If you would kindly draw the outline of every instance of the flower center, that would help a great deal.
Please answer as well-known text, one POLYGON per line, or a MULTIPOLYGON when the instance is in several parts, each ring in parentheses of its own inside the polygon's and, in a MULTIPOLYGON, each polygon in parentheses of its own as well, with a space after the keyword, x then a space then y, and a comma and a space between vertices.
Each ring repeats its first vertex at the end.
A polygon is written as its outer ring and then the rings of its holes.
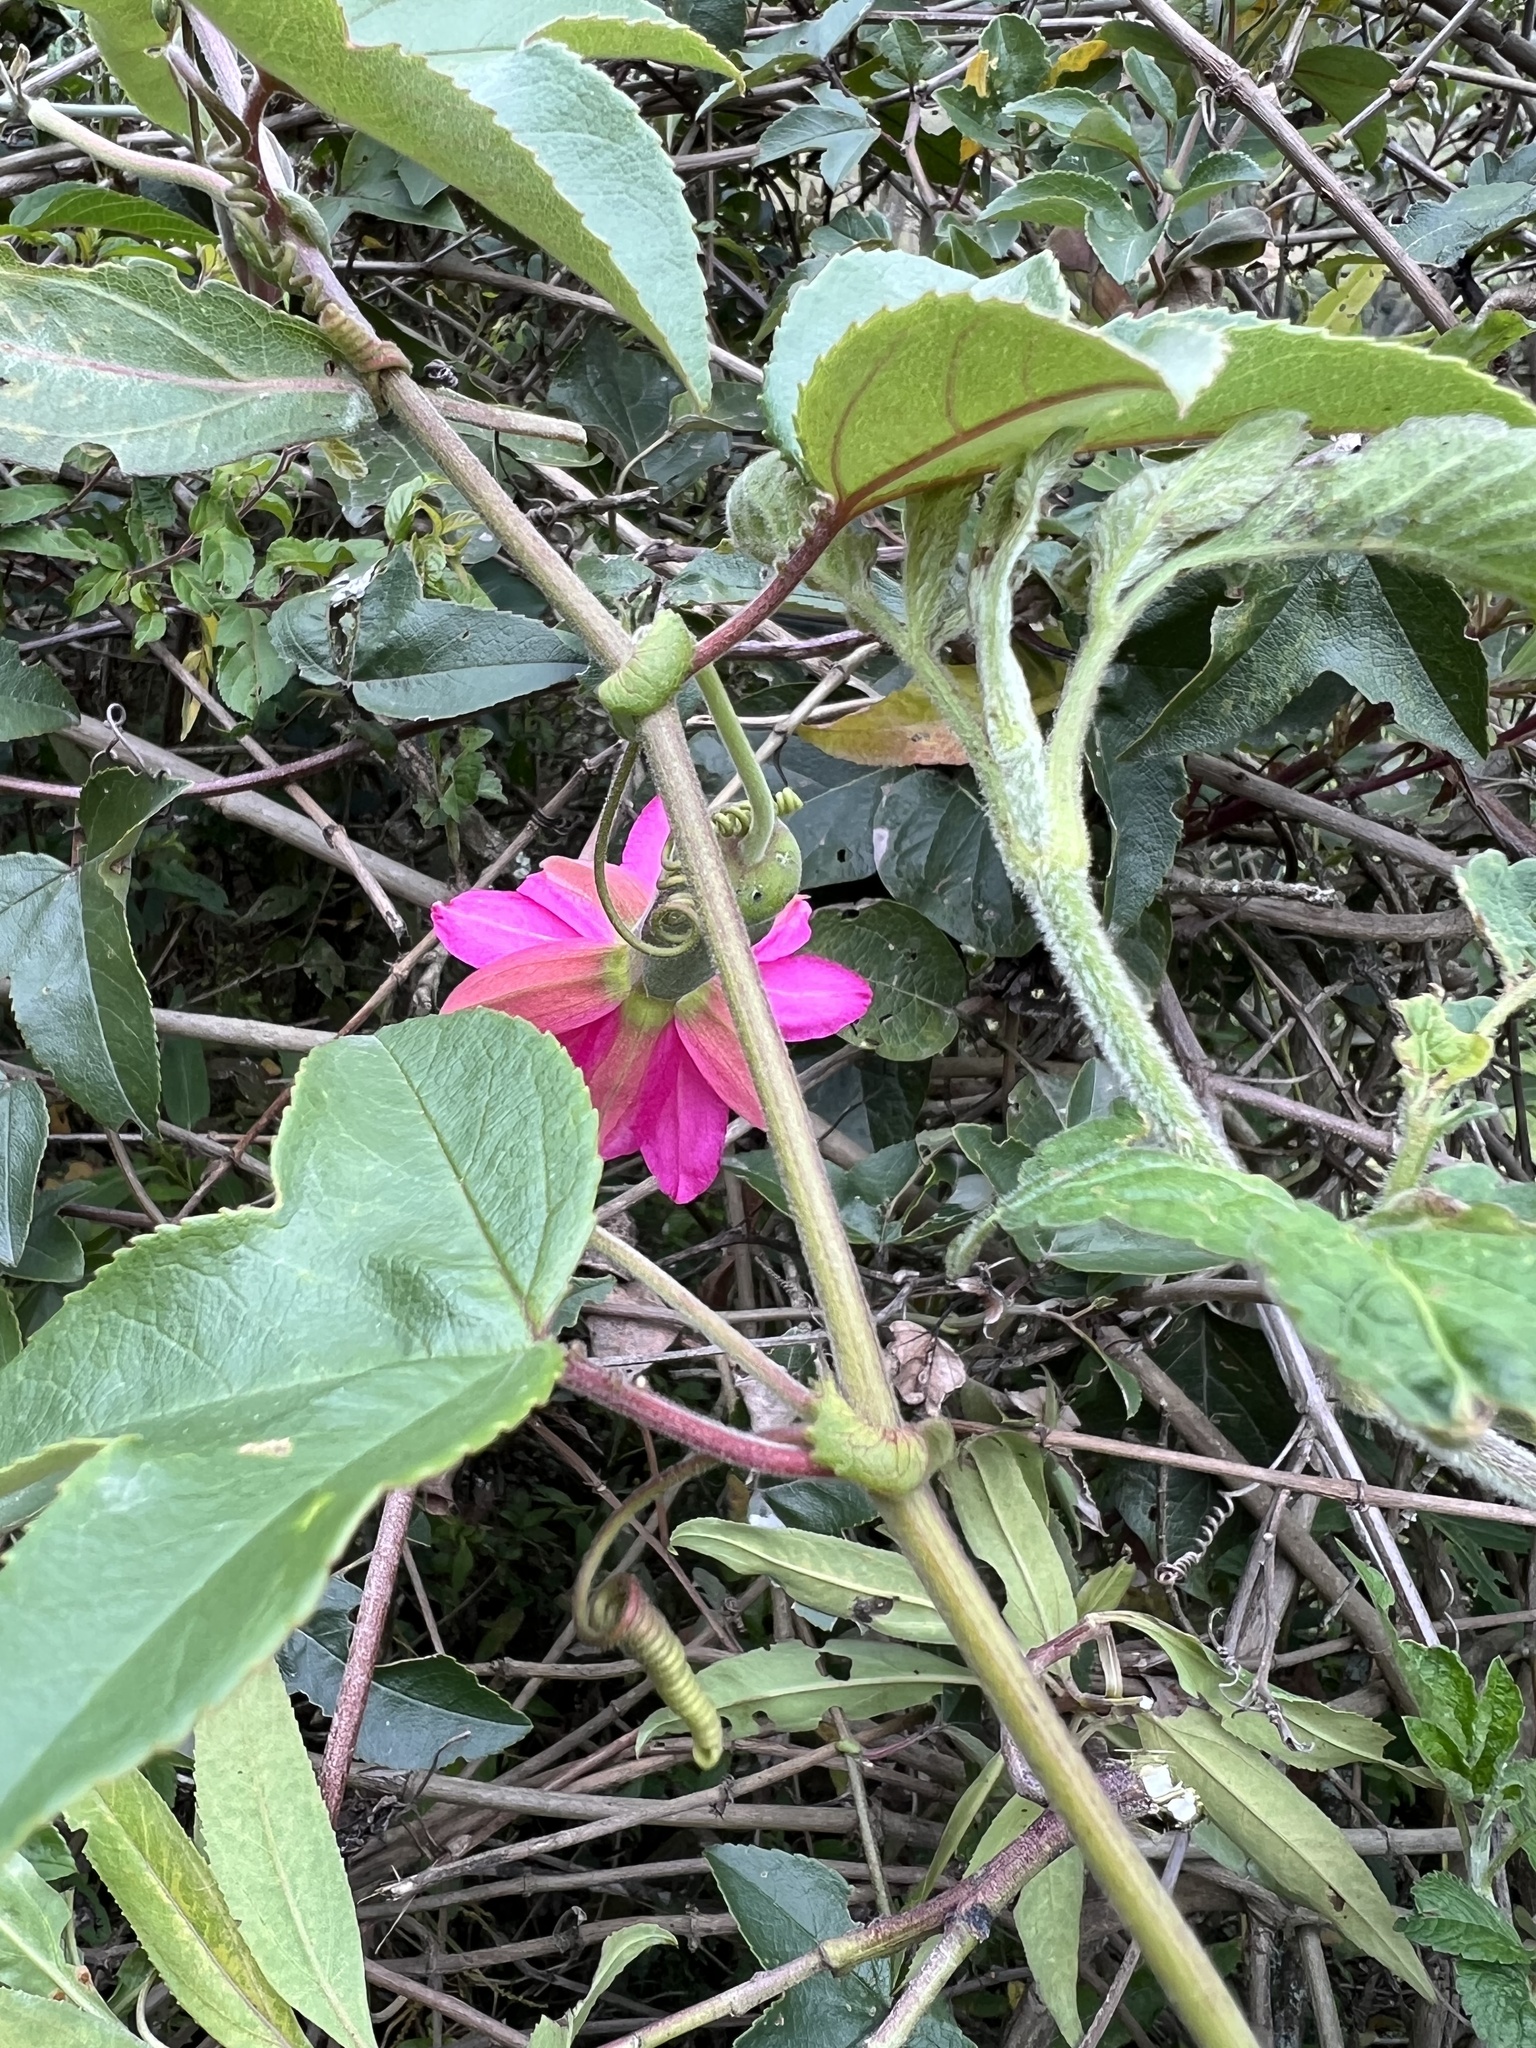
POLYGON ((693 945, 681 952, 662 956, 642 955, 642 984, 647 994, 659 1000, 674 1003, 708 980, 715 972, 713 956, 701 935, 693 945))

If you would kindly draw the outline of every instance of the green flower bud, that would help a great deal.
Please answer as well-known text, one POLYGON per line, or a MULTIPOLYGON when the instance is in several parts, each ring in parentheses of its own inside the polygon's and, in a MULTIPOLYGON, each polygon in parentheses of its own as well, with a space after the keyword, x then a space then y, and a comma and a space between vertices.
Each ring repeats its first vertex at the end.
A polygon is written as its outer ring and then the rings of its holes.
POLYGON ((782 456, 772 452, 753 460, 732 485, 726 501, 727 526, 733 547, 770 567, 776 567, 793 551, 813 521, 820 505, 817 492, 782 456))

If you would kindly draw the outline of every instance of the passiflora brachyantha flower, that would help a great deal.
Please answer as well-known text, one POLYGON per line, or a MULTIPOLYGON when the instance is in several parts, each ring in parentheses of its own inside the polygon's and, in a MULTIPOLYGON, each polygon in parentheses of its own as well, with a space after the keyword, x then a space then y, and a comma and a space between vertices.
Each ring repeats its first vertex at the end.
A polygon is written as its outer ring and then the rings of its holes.
MULTIPOLYGON (((522 1018, 556 1036, 582 1071, 598 1111, 600 1151, 607 1159, 638 1151, 672 1200, 689 1202, 709 1186, 718 1169, 731 1111, 761 1128, 765 1120, 712 960, 702 940, 668 952, 641 952, 617 934, 599 898, 591 860, 551 858, 515 891, 471 890, 433 908, 435 929, 449 953, 477 969, 445 1001, 444 1012, 482 1004, 522 1018)), ((773 1013, 787 1041, 821 1038, 856 1021, 871 1001, 870 985, 846 967, 805 952, 810 933, 810 905, 798 895, 775 917, 754 948, 773 1013)), ((669 825, 659 798, 647 805, 630 832, 621 864, 605 869, 610 902, 624 923, 643 932, 656 904, 669 825)))

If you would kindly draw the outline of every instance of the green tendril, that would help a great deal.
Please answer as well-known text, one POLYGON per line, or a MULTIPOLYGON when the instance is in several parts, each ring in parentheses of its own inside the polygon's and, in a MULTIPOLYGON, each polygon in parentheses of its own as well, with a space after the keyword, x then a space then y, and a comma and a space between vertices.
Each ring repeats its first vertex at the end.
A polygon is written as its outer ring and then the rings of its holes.
POLYGON ((607 873, 609 851, 620 805, 640 751, 638 741, 630 741, 625 748, 610 784, 596 828, 593 865, 594 886, 601 906, 615 932, 627 946, 643 956, 662 959, 675 957, 688 950, 697 939, 697 920, 693 918, 688 933, 674 941, 659 943, 649 940, 629 926, 613 901, 607 873))
POLYGON ((644 1508, 719 1462, 701 1453, 659 1475, 630 1498, 603 1525, 584 1558, 573 1588, 573 1617, 579 1638, 594 1647, 620 1650, 641 1665, 664 1704, 681 1719, 692 1738, 694 1762, 702 1770, 713 1768, 723 1754, 724 1734, 721 1717, 688 1663, 684 1646, 637 1579, 628 1572, 616 1573, 598 1588, 593 1584, 612 1541, 644 1508))
POLYGON ((751 811, 751 822, 740 853, 743 864, 750 867, 762 861, 769 851, 778 814, 765 774, 726 689, 714 665, 701 668, 694 677, 712 721, 738 775, 751 811))

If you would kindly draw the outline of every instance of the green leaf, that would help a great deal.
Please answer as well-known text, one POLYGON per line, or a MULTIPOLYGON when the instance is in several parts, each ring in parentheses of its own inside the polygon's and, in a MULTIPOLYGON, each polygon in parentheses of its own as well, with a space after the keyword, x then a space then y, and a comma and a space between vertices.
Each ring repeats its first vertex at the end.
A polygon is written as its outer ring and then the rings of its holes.
POLYGON ((73 699, 43 663, 26 663, 11 642, 0 642, 0 740, 9 741, 58 731, 77 723, 78 714, 73 699))
POLYGON ((867 770, 856 764, 846 764, 797 738, 788 741, 777 757, 787 782, 803 799, 803 807, 787 821, 802 853, 802 885, 810 889, 841 881, 858 881, 875 873, 874 814, 883 795, 894 779, 893 770, 867 770))
MULTIPOLYGON (((929 1702, 947 1685, 976 1683, 968 1670, 940 1657, 900 1645, 849 1638, 828 1645, 822 1652, 798 1643, 784 1643, 719 1660, 699 1672, 700 1685, 735 1733, 751 1733, 756 1715, 762 1715, 777 1729, 796 1733, 814 1728, 836 1707, 852 1719, 863 1719, 929 1702), (847 1678, 828 1676, 818 1667, 830 1657, 850 1665, 847 1678)), ((684 1723, 672 1712, 662 1708, 648 1717, 636 1735, 636 1754, 660 1734, 678 1731, 684 1723)))
POLYGON ((826 83, 813 88, 813 103, 796 107, 769 124, 759 140, 757 163, 768 163, 802 151, 820 150, 820 176, 832 191, 842 185, 880 136, 882 130, 858 100, 826 83))
MULTIPOLYGON (((1292 83, 1341 125, 1359 114, 1376 99, 1395 74, 1396 66, 1384 52, 1346 43, 1323 42, 1301 52, 1292 69, 1292 83)), ((1379 160, 1387 138, 1387 113, 1384 107, 1357 129, 1352 139, 1364 165, 1369 169, 1379 160)))
POLYGON ((901 776, 888 787, 874 817, 874 842, 879 876, 892 895, 972 951, 1010 957, 1027 953, 1037 941, 1034 925, 1010 885, 982 806, 963 783, 929 771, 901 776))
POLYGON ((1488 849, 1473 856, 1457 871, 1457 887, 1481 934, 1509 980, 1518 980, 1536 970, 1536 858, 1512 863, 1496 849, 1488 849))
MULTIPOLYGON (((357 1754, 362 1761, 401 1771, 430 1769, 457 1760, 477 1761, 519 1742, 531 1729, 529 1718, 483 1685, 457 1661, 444 1655, 386 1663, 376 1667, 357 1741, 357 1754)), ((278 1653, 278 1666, 289 1690, 302 1693, 326 1714, 334 1713, 352 1630, 348 1615, 357 1603, 357 1589, 344 1580, 332 1580, 320 1607, 291 1635, 278 1653)))
POLYGON ((1433 995, 1406 998, 1395 1005, 1406 1027, 1405 1035, 1393 1041, 1393 1052, 1403 1070, 1424 1081, 1463 1082, 1482 1072, 1493 1055, 1493 1043, 1480 1033, 1463 1031, 1450 1020, 1445 1002, 1433 995))
POLYGON ((72 1798, 66 1811, 71 1826, 86 1829, 88 1858, 111 1891, 161 1977, 189 2016, 227 2048, 304 2048, 304 2037, 290 2008, 269 1983, 247 1945, 205 1859, 144 1775, 135 1770, 72 1798))
POLYGON ((1464 256, 1530 218, 1536 211, 1536 185, 1500 182, 1462 186, 1440 200, 1419 200, 1409 207, 1396 232, 1405 251, 1418 263, 1453 268, 1464 256))
POLYGON ((1085 1872, 1081 1851, 1073 1847, 1040 1870, 1024 1884, 1014 1906, 1014 1921, 1039 1995, 1067 2043, 1074 2044, 1082 2037, 1077 1994, 1085 1872))
POLYGON ((58 228, 91 228, 125 234, 147 240, 165 240, 191 246, 218 243, 217 229, 157 202, 92 182, 66 180, 23 195, 12 202, 8 229, 28 228, 43 234, 58 228))
POLYGON ((454 186, 586 279, 667 354, 701 404, 710 392, 708 344, 693 222, 660 141, 622 92, 578 57, 651 57, 736 74, 730 61, 644 0, 601 0, 603 12, 525 3, 514 12, 492 0, 470 0, 451 11, 424 0, 217 0, 206 10, 251 58, 333 117, 376 137, 454 186))
POLYGON ((66 1287, 83 1277, 84 1264, 81 1243, 66 1220, 56 1212, 69 1195, 67 1183, 53 1189, 34 1190, 32 1223, 20 1255, 12 1264, 8 1277, 24 1280, 46 1281, 66 1287))
POLYGON ((1266 183, 1266 174, 1252 157, 1240 151, 1214 151, 1194 165, 1174 201, 1175 216, 1189 206, 1205 203, 1233 188, 1251 184, 1258 185, 1266 183))
POLYGON ((48 1108, 40 1087, 28 1077, 19 1075, 0 1077, 0 1266, 15 1267, 19 1261, 31 1230, 36 1179, 48 1136, 48 1108))
POLYGON ((186 96, 160 52, 167 39, 167 29, 156 20, 150 0, 97 0, 86 14, 87 29, 107 66, 140 111, 175 134, 185 134, 188 124, 186 96))
MULTIPOLYGON (((1148 359, 1067 321, 1065 294, 1052 261, 1037 259, 982 282, 925 258, 898 252, 855 250, 835 258, 796 294, 777 332, 762 394, 765 417, 776 442, 849 517, 917 489, 980 474, 1016 459, 1066 425, 1096 425, 1140 388, 1165 389, 1162 375, 1148 359)), ((1219 343, 1206 348, 1209 374, 1218 366, 1219 343)))
POLYGON ((195 1770, 198 1826, 213 1876, 259 1967, 281 1997, 345 2048, 374 2048, 357 1920, 344 1867, 285 1688, 274 1663, 259 1664, 224 1702, 200 1716, 196 1731, 195 1770))
POLYGON ((65 1959, 64 1946, 73 1918, 71 1899, 52 1889, 25 1855, 15 1850, 0 1862, 0 1984, 44 1998, 65 2000, 75 2006, 106 2016, 108 2010, 94 1990, 65 1959))
POLYGON ((1295 1743, 1287 1743, 1267 1714, 1244 1707, 1253 1692, 1253 1678, 1247 1671, 1226 1669, 1195 1637, 1152 1616, 1122 1610, 1107 1617, 1142 1634, 1163 1649, 1173 1665, 1180 1688, 1215 1712, 1228 1732, 1291 1769, 1327 1770, 1349 1763, 1380 1761, 1391 1738, 1390 1730, 1367 1717, 1270 1686, 1268 1695, 1278 1703, 1295 1743))
POLYGON ((71 2005, 17 1991, 0 1990, 0 2048, 123 2048, 139 2039, 108 2015, 104 2017, 71 2005))
POLYGON ((17 1024, 32 1054, 76 1101, 111 1130, 131 1119, 150 1132, 156 1128, 160 1091, 157 1042, 146 985, 133 954, 125 913, 130 858, 144 824, 186 785, 173 779, 138 775, 126 768, 108 768, 91 775, 81 796, 80 819, 85 831, 84 860, 75 868, 42 854, 13 854, 0 859, 0 962, 10 978, 10 1000, 17 1024))
POLYGON ((312 682, 349 687, 361 707, 383 717, 403 719, 458 717, 568 681, 585 666, 558 635, 537 621, 511 613, 425 598, 411 554, 403 547, 392 552, 358 597, 354 580, 291 599, 272 617, 273 648, 312 682))
POLYGON ((767 1571, 794 1599, 819 1612, 859 1620, 861 1624, 904 1641, 947 1644, 952 1639, 909 1563, 897 1552, 798 1530, 769 1528, 712 1518, 700 1518, 683 1523, 673 1534, 673 1547, 700 1553, 746 1577, 767 1571))
POLYGON ((1536 1413, 1527 1333, 1536 1293, 1536 1234, 1499 1207, 1473 1207, 1447 1219, 1389 1210, 1366 1226, 1348 1224, 1312 1204, 1298 1203, 1263 1177, 1196 1165, 1150 1149, 1116 1149, 1113 1130, 1099 1138, 1090 1124, 1041 1146, 999 1211, 1004 1226, 1012 1231, 1114 1222, 1151 1237, 1180 1239, 1215 1263, 1248 1262, 1262 1265, 1272 1293, 1294 1315, 1306 1339, 1333 1359, 1341 1376, 1415 1426, 1452 1434, 1476 1434, 1496 1406, 1536 1413))
POLYGON ((1473 1889, 1465 1880, 1445 1871, 1431 1871, 1414 1883, 1413 1894, 1417 1912, 1401 1922, 1401 1930, 1408 1939, 1468 1961, 1515 1966, 1528 1974, 1532 1960, 1513 1925, 1492 1901, 1473 1889))
MULTIPOLYGON (((1513 430, 1492 418, 1423 418, 1379 435, 1355 453, 1336 445, 1290 467, 1242 518, 1180 558, 1179 574, 1226 563, 1284 559, 1348 549, 1448 577, 1452 582, 1495 589, 1528 601, 1536 598, 1536 557, 1529 545, 1530 520, 1536 512, 1536 432, 1513 430)), ((1386 346, 1321 335, 1333 345, 1349 348, 1386 346)), ((1461 368, 1426 359, 1426 367, 1461 368)))
POLYGON ((219 696, 239 718, 252 718, 261 705, 279 694, 294 674, 295 662, 275 647, 267 614, 256 606, 234 604, 221 612, 214 634, 214 645, 219 651, 216 679, 219 696))
POLYGON ((8 1369, 0 1431, 0 1494, 63 1478, 57 1497, 10 1552, 1 1579, 0 1844, 16 1840, 84 1786, 180 1736, 316 1605, 330 1562, 380 1491, 426 1478, 515 1424, 550 1391, 560 1367, 557 1348, 536 1338, 553 1323, 589 1227, 598 1174, 594 1116, 581 1080, 558 1045, 531 1027, 482 1008, 329 1044, 307 1058, 272 1153, 278 1206, 211 1215, 135 1243, 64 1304, 8 1369))
POLYGON ((373 404, 364 386, 336 361, 331 345, 314 325, 278 312, 242 291, 213 280, 190 292, 172 270, 159 261, 123 261, 76 269, 27 265, 0 247, 0 459, 54 472, 81 445, 107 448, 128 475, 177 475, 222 464, 255 452, 347 433, 373 417, 373 404))
POLYGON ((1487 668, 1480 649, 1465 633, 1466 609, 1446 583, 1383 560, 1379 565, 1341 553, 1294 577, 1271 583, 1257 578, 1238 605, 1218 609, 1211 622, 1211 656, 1205 667, 1170 700, 1129 750, 1132 756, 1227 751, 1237 740, 1266 725, 1323 673, 1334 673, 1374 703, 1391 703, 1399 725, 1414 736, 1469 763, 1480 760, 1487 746, 1487 668))
POLYGON ((1258 1864, 1276 1888, 1320 1913, 1356 1946, 1377 1959, 1426 1998, 1434 1991, 1413 1949, 1396 1930, 1396 1910, 1338 1828, 1278 1770, 1229 1733, 1204 1709, 1194 1708, 1174 1718, 1136 1717, 1144 1748, 1165 1754, 1176 1777, 1192 1786, 1214 1823, 1258 1864))
POLYGON ((991 201, 977 217, 978 225, 989 225, 995 222, 1018 221, 1082 228, 1093 212, 1125 206, 1119 190, 1106 179, 1079 170, 1055 169, 1028 174, 991 201))
MULTIPOLYGON (((1381 430, 1420 415, 1478 411, 1520 425, 1536 425, 1536 407, 1458 362, 1407 347, 1207 310, 1119 318, 1094 331, 1071 324, 1068 297, 1053 258, 1040 256, 979 282, 922 257, 889 251, 855 250, 837 257, 795 295, 776 335, 763 392, 764 414, 773 437, 847 517, 917 489, 981 474, 1019 458, 1069 425, 1086 448, 1211 438, 1247 417, 1294 410, 1320 433, 1381 430)), ((1331 546, 1366 546, 1352 535, 1331 546)))
POLYGON ((873 1499, 864 1488, 853 1482, 830 1479, 794 1480, 763 1488, 763 1498, 786 1525, 833 1536, 876 1520, 878 1510, 873 1499))
POLYGON ((657 1945, 676 1946, 676 1936, 652 1923, 628 1926, 604 1940, 592 1982, 586 1994, 561 2022, 556 2023, 546 2018, 540 2019, 533 2035, 534 2048, 571 2048, 585 2022, 603 1994, 630 1963, 657 1945))
POLYGON ((1473 1962, 1459 1962, 1456 1971, 1457 1990, 1477 2040, 1492 2048, 1536 2048, 1536 2002, 1532 1996, 1529 1966, 1516 1968, 1473 1962))
POLYGON ((440 179, 403 159, 397 151, 365 134, 355 133, 349 140, 334 189, 316 201, 317 209, 333 237, 354 213, 456 233, 464 232, 463 220, 440 179))
POLYGON ((1071 1584, 1048 1521, 1026 1480, 1015 1448, 1004 1438, 986 1436, 967 1446, 964 1456, 943 1474, 969 1548, 999 1574, 1006 1592, 1005 1619, 1026 1648, 1035 1648, 1073 1626, 1078 1615, 1071 1584))
MULTIPOLYGON (((852 1930, 846 1881, 810 1858, 735 1844, 709 1850, 705 1854, 727 1905, 752 1952, 765 1968, 790 1962, 823 1941, 852 1930)), ((737 2048, 857 2048, 889 2008, 892 1986, 890 1963, 881 1959, 835 1977, 825 1972, 791 1989, 738 2038, 737 2048)), ((913 2048, 963 2048, 964 2038, 950 2020, 928 2014, 911 2037, 913 2048)))
POLYGON ((950 944, 926 918, 901 903, 880 903, 851 917, 832 907, 817 911, 812 919, 811 951, 860 972, 875 993, 864 1016, 840 1035, 893 1061, 924 1060, 945 1049, 959 1028, 956 1007, 965 994, 966 972, 950 944))
POLYGON ((925 1874, 906 1903, 913 1906, 929 1896, 970 1833, 973 1825, 988 1803, 1005 1766, 1002 1754, 994 1754, 982 1767, 951 1808, 925 1874))

